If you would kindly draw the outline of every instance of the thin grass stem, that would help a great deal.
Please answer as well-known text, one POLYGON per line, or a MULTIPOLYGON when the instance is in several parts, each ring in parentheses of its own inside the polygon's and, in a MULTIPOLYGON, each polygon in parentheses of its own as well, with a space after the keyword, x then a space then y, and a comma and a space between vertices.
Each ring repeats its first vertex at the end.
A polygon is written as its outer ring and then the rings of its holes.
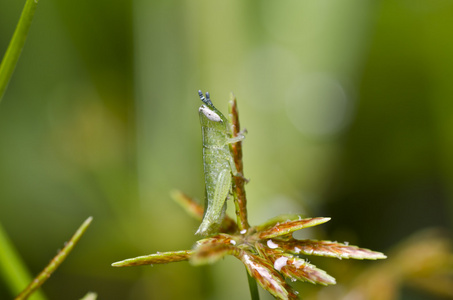
POLYGON ((247 271, 247 276, 249 287, 249 288, 251 295, 251 300, 258 300, 260 299, 259 295, 258 288, 256 280, 252 277, 250 275, 247 271))
POLYGON ((40 274, 38 274, 32 282, 14 299, 16 300, 22 300, 26 299, 50 277, 51 275, 65 259, 85 232, 92 221, 92 217, 89 217, 77 230, 70 240, 66 243, 64 247, 50 262, 44 269, 40 274))
POLYGON ((11 78, 18 60, 21 53, 33 18, 37 4, 38 4, 38 0, 27 0, 23 9, 21 16, 17 25, 15 31, 0 65, 0 102, 11 78))
MULTIPOLYGON (((27 268, 20 255, 9 238, 6 232, 0 224, 0 275, 13 296, 17 294, 32 280, 32 276, 27 268)), ((33 298, 35 300, 45 300, 46 298, 42 292, 38 291, 33 298)))

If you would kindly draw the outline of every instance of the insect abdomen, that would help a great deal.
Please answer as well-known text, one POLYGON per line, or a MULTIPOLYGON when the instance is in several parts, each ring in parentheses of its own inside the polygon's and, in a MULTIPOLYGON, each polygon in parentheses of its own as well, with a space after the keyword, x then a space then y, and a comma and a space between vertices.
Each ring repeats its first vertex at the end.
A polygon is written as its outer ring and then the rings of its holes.
POLYGON ((203 151, 204 171, 206 187, 206 193, 205 214, 202 222, 196 234, 206 235, 218 229, 223 219, 226 206, 225 201, 231 187, 231 170, 228 156, 229 152, 228 146, 222 147, 204 147, 203 151))

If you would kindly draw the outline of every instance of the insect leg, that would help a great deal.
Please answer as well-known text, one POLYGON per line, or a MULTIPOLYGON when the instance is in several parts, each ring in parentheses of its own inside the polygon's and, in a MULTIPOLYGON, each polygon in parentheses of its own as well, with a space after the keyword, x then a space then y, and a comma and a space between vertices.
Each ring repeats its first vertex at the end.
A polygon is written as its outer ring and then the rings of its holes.
POLYGON ((238 135, 238 136, 230 138, 227 139, 226 143, 229 144, 236 143, 241 141, 245 139, 245 136, 243 135, 238 135))
POLYGON ((226 143, 229 144, 230 144, 234 143, 239 142, 245 139, 245 133, 247 133, 247 129, 244 129, 239 132, 238 132, 237 136, 229 138, 228 138, 226 143))
POLYGON ((246 178, 245 178, 243 174, 237 171, 236 165, 232 156, 230 155, 228 159, 232 175, 236 177, 240 177, 247 183, 251 180, 246 178))
POLYGON ((203 219, 201 224, 196 233, 200 235, 207 235, 212 232, 219 227, 223 219, 225 207, 225 201, 229 193, 232 182, 231 174, 229 169, 224 169, 219 173, 213 195, 213 199, 208 199, 208 205, 203 219))

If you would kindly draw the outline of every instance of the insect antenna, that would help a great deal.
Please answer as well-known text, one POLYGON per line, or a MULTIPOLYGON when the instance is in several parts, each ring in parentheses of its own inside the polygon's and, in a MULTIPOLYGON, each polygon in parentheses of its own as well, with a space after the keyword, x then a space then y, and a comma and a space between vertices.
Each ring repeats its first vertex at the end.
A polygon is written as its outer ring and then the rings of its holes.
POLYGON ((203 103, 204 103, 209 106, 213 106, 212 101, 211 103, 209 92, 206 93, 206 99, 205 97, 201 91, 200 89, 198 92, 199 96, 203 103))
POLYGON ((209 92, 206 92, 206 99, 209 105, 213 106, 213 104, 210 98, 210 96, 209 92))

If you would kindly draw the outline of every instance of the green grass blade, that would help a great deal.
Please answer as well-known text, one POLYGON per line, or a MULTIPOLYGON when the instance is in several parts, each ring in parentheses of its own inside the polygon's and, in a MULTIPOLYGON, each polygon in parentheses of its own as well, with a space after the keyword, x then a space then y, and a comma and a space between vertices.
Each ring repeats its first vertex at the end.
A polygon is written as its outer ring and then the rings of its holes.
MULTIPOLYGON (((10 291, 12 295, 17 295, 31 282, 33 278, 6 233, 0 224, 0 276, 6 284, 10 291)), ((39 291, 34 294, 32 299, 37 300, 46 300, 45 296, 39 291)))
POLYGON ((27 0, 15 31, 5 54, 1 63, 0 68, 0 102, 2 98, 12 75, 18 60, 26 39, 34 14, 36 7, 38 3, 38 0, 27 0))

